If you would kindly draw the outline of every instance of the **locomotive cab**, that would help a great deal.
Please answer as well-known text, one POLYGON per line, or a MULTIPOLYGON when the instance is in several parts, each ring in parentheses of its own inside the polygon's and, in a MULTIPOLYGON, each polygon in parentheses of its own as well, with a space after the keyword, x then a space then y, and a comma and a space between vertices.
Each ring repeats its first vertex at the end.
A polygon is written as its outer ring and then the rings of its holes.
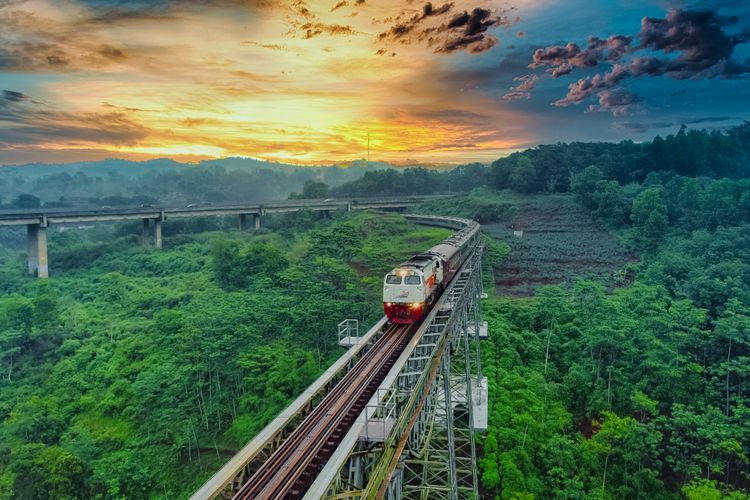
POLYGON ((443 279, 443 266, 438 257, 429 255, 418 255, 387 274, 384 280, 383 297, 385 315, 394 323, 414 323, 422 317, 436 296, 443 279))

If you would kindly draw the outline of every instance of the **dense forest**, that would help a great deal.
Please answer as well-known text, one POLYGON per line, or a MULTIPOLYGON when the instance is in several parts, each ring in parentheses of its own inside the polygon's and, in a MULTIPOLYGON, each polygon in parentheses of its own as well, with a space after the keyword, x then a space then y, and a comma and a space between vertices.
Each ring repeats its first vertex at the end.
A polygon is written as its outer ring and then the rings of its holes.
POLYGON ((750 176, 750 122, 724 131, 687 130, 684 126, 677 134, 642 143, 627 141, 616 143, 562 143, 551 145, 542 145, 496 160, 489 169, 479 164, 466 165, 445 172, 416 168, 406 169, 402 172, 389 170, 367 172, 360 178, 337 187, 334 192, 342 195, 383 194, 428 194, 461 192, 484 186, 496 189, 510 189, 522 193, 549 192, 570 192, 574 187, 573 177, 592 165, 600 170, 602 179, 615 181, 622 185, 644 182, 649 176, 659 178, 676 175, 693 177, 728 178, 744 178, 750 176))
MULTIPOLYGON (((750 485, 750 124, 725 131, 687 131, 645 143, 578 143, 541 146, 495 161, 491 166, 467 165, 449 171, 372 169, 351 178, 301 174, 275 192, 261 190, 275 172, 251 173, 230 166, 145 172, 110 184, 133 187, 101 195, 218 201, 221 196, 317 197, 459 193, 415 208, 421 212, 469 217, 486 224, 487 233, 505 241, 488 241, 484 276, 490 297, 483 303, 491 338, 482 345, 482 360, 490 389, 489 430, 480 440, 482 497, 506 499, 557 498, 748 499, 750 485), (608 235, 607 241, 567 229, 602 267, 595 277, 571 266, 555 284, 535 288, 533 297, 492 296, 492 284, 502 281, 502 261, 538 228, 527 221, 523 238, 512 236, 527 200, 532 199, 541 219, 564 207, 608 235), (160 175, 182 182, 168 194, 135 189, 160 175)), ((117 224, 51 234, 50 256, 55 274, 47 283, 26 277, 22 254, 0 248, 0 498, 184 498, 269 420, 340 353, 334 339, 335 324, 354 315, 367 325, 380 315, 381 275, 404 257, 444 237, 446 231, 410 226, 398 215, 335 214, 332 220, 305 212, 268 217, 260 233, 231 232, 237 221, 222 218, 167 222, 163 252, 138 246, 136 224, 117 224)), ((39 170, 26 178, 5 204, 34 203, 34 176, 58 175, 39 170)), ((556 246, 570 240, 550 238, 532 258, 569 266, 556 246)), ((37 197, 39 203, 61 201, 50 194, 37 197)))
POLYGON ((0 498, 185 498, 341 354, 335 335, 337 322, 351 316, 371 325, 381 314, 381 276, 395 263, 443 238, 448 231, 410 226, 399 216, 388 217, 360 214, 325 220, 314 214, 302 213, 266 219, 267 228, 259 233, 216 232, 222 221, 170 229, 163 252, 138 245, 135 226, 99 227, 97 235, 80 232, 53 233, 49 250, 56 274, 47 282, 26 278, 21 258, 4 250, 0 256, 0 498))
MULTIPOLYGON (((601 223, 618 232, 623 243, 641 258, 620 272, 634 276, 613 290, 608 284, 582 280, 566 285, 542 287, 532 299, 493 298, 485 307, 492 334, 483 357, 490 384, 490 430, 483 444, 482 481, 487 493, 502 498, 679 498, 747 498, 750 490, 750 180, 746 179, 748 142, 745 128, 725 134, 685 133, 643 146, 646 150, 668 146, 659 153, 674 161, 657 170, 628 173, 626 185, 621 185, 623 171, 603 163, 591 163, 569 175, 570 191, 601 223), (723 156, 715 149, 716 163, 696 152, 713 140, 738 147, 723 156), (691 155, 698 167, 683 164, 680 155, 691 155), (711 179, 724 174, 738 178, 711 179)), ((492 174, 504 171, 513 160, 522 166, 535 152, 495 163, 492 174)), ((511 187, 524 193, 529 187, 516 173, 511 187)), ((594 149, 596 145, 569 145, 570 150, 594 149)))

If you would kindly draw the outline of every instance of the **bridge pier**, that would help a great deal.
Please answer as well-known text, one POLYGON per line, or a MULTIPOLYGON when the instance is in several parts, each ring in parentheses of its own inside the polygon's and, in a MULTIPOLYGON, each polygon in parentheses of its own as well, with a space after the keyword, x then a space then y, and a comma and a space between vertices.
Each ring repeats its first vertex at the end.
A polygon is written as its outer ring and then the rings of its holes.
POLYGON ((48 278, 47 230, 46 224, 27 224, 27 253, 29 274, 35 275, 39 278, 48 278))
POLYGON ((154 244, 155 248, 160 249, 162 248, 162 218, 154 219, 155 232, 154 233, 154 244))
POLYGON ((149 237, 150 219, 146 218, 143 218, 142 223, 142 245, 147 246, 148 246, 149 242, 149 237))
POLYGON ((253 214, 253 221, 255 230, 260 230, 261 228, 261 215, 259 214, 253 214))

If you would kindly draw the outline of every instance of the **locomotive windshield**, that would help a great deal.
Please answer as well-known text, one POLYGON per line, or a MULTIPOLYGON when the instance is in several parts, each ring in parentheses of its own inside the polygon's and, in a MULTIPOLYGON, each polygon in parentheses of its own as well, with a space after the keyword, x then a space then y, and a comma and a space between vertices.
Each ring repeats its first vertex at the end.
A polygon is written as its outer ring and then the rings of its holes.
POLYGON ((404 280, 404 283, 408 285, 418 285, 422 282, 421 281, 420 277, 416 275, 409 275, 411 276, 406 276, 404 280))
POLYGON ((401 284, 402 280, 401 276, 396 275, 392 274, 388 274, 386 277, 386 283, 389 284, 401 284))

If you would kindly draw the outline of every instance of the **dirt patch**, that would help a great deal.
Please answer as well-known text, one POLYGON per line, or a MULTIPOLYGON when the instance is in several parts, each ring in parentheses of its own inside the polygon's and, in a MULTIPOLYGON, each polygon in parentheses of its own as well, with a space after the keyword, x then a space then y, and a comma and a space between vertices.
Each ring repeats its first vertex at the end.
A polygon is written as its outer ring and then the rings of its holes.
POLYGON ((539 286, 566 282, 578 277, 586 277, 604 281, 614 287, 614 274, 634 259, 619 243, 614 235, 595 221, 587 211, 577 203, 571 195, 540 195, 517 199, 515 203, 516 214, 508 223, 483 226, 484 232, 509 244, 512 249, 501 266, 494 268, 496 291, 499 295, 532 296, 539 286))

